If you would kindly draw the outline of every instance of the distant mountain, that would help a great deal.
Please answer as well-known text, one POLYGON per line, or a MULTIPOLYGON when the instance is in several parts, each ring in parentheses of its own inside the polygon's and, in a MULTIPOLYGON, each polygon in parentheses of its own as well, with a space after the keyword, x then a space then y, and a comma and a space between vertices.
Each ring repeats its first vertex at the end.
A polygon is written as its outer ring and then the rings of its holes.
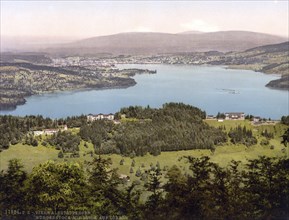
POLYGON ((267 34, 243 31, 220 31, 222 32, 200 33, 181 33, 177 34, 141 32, 122 33, 113 35, 95 37, 82 40, 67 44, 58 44, 45 50, 45 52, 71 54, 93 54, 100 53, 123 54, 154 54, 167 53, 205 51, 218 51, 222 52, 235 51, 242 51, 263 45, 280 43, 286 41, 286 38, 267 34))

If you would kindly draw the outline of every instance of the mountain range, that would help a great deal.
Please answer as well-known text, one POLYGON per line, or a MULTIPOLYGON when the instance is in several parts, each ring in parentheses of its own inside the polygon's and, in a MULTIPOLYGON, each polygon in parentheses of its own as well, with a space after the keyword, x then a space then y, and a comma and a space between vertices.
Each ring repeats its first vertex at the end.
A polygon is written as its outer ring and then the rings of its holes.
POLYGON ((129 54, 133 55, 140 54, 157 54, 166 53, 214 51, 226 52, 231 51, 243 51, 252 48, 264 45, 280 43, 289 40, 283 37, 261 33, 242 31, 225 31, 205 33, 203 32, 192 32, 186 32, 175 34, 147 32, 136 32, 122 33, 111 35, 94 37, 63 44, 56 44, 45 49, 45 52, 61 54, 80 54, 78 55, 104 53, 117 54, 129 54))

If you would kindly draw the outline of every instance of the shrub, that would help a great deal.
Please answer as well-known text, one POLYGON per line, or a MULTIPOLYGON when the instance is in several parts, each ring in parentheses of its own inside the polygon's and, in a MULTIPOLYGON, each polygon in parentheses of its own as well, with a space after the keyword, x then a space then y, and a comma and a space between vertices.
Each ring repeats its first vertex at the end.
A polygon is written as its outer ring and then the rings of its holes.
POLYGON ((33 139, 31 143, 31 145, 35 147, 38 146, 38 141, 35 139, 33 139))
POLYGON ((120 165, 123 165, 124 163, 124 159, 121 159, 120 161, 120 165))
POLYGON ((269 141, 266 139, 262 139, 260 143, 262 146, 266 146, 269 145, 269 141))
POLYGON ((64 156, 63 152, 61 150, 58 154, 58 158, 63 158, 64 156))

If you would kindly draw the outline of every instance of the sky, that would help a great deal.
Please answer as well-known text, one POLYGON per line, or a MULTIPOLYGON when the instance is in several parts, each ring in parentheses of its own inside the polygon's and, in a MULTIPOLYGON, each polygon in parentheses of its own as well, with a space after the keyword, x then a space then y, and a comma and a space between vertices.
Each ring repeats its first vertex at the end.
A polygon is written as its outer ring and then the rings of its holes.
POLYGON ((252 1, 248 0, 238 1, 231 0, 217 1, 117 1, 71 1, 67 0, 63 1, 46 1, 24 0, 20 1, 10 0, 1 0, 1 36, 34 37, 66 37, 83 38, 127 32, 154 32, 177 33, 187 31, 197 31, 208 32, 232 30, 242 30, 266 33, 288 37, 288 9, 288 0, 282 0, 252 1))

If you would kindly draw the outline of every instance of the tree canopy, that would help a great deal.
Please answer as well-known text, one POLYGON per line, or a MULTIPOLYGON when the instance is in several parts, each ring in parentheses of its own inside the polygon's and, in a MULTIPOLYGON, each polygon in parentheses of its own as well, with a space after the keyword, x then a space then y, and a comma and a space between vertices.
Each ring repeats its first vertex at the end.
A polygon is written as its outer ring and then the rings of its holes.
POLYGON ((121 180, 116 170, 111 168, 111 160, 97 157, 91 162, 82 166, 77 163, 69 163, 65 162, 59 163, 49 161, 34 167, 31 173, 26 173, 19 160, 10 160, 8 170, 0 172, 0 202, 1 214, 3 218, 10 217, 6 210, 18 210, 22 215, 17 217, 30 219, 37 216, 37 210, 50 211, 54 217, 62 217, 64 211, 74 211, 75 215, 80 212, 87 211, 83 215, 87 217, 95 217, 100 218, 104 216, 112 218, 121 217, 131 219, 269 219, 286 219, 289 215, 289 160, 282 158, 271 158, 263 156, 249 161, 240 168, 240 162, 234 161, 227 167, 221 167, 217 164, 210 161, 209 157, 201 157, 197 158, 188 156, 183 158, 189 165, 189 172, 184 173, 175 165, 166 171, 151 167, 146 172, 146 178, 140 178, 140 183, 134 182, 128 184, 121 180), (143 194, 149 195, 143 202, 140 198, 143 194))

